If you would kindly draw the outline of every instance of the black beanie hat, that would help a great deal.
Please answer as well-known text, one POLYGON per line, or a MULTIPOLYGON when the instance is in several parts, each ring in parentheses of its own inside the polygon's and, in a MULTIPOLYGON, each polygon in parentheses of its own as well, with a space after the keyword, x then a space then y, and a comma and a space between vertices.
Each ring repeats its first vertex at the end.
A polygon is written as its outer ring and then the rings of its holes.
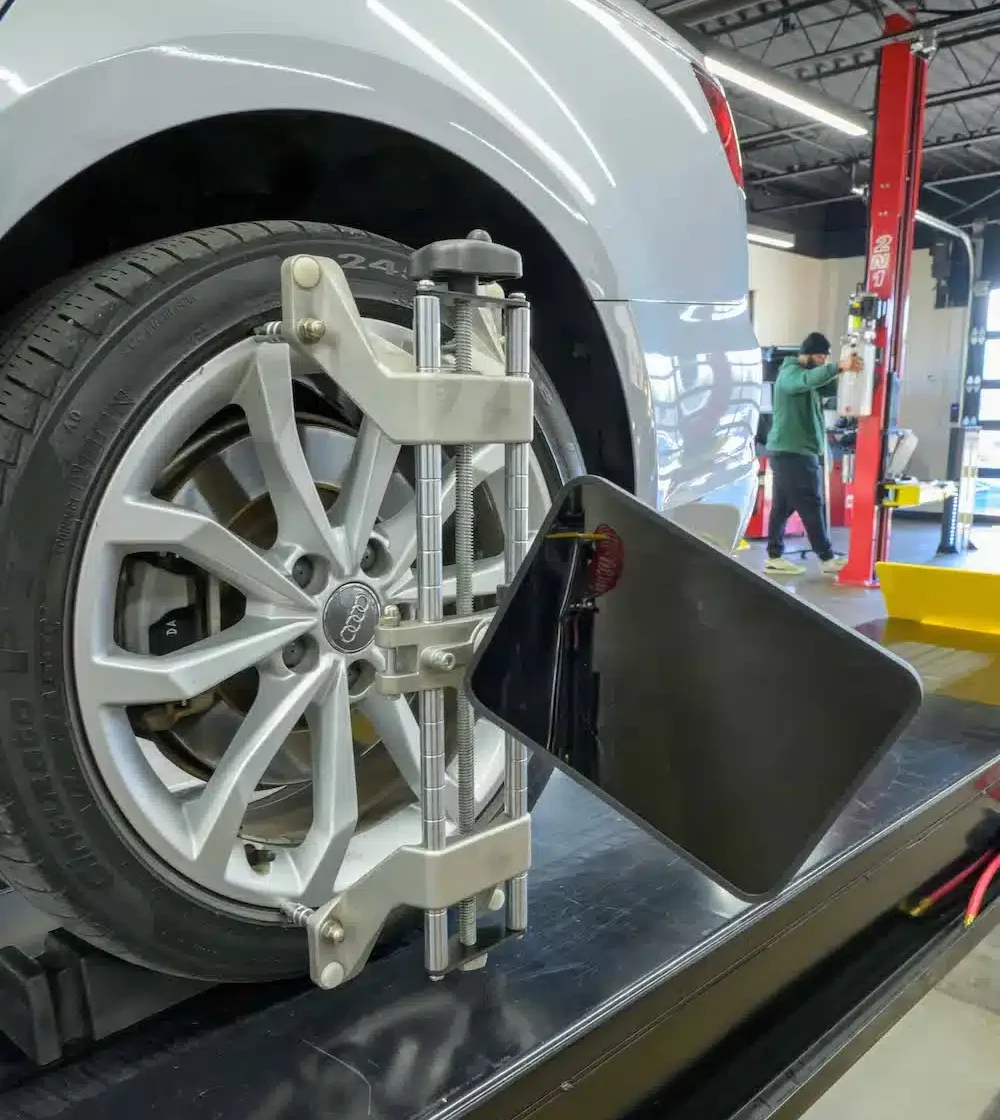
POLYGON ((831 346, 829 340, 821 332, 811 332, 804 340, 798 350, 801 355, 824 355, 831 353, 831 346))

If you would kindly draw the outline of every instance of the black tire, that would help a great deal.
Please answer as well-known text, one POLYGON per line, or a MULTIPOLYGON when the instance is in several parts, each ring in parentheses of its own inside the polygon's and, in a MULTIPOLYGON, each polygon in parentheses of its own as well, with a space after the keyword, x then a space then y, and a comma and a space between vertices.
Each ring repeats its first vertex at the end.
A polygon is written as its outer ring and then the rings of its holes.
MULTIPOLYGON (((0 340, 0 533, 4 554, 0 668, 0 876, 71 931, 111 953, 162 971, 220 981, 253 981, 299 974, 307 967, 302 932, 285 928, 259 910, 235 916, 181 885, 169 867, 142 846, 110 806, 82 739, 68 658, 74 576, 80 550, 107 476, 123 449, 162 399, 208 357, 278 311, 280 260, 307 251, 342 260, 357 297, 403 306, 412 298, 405 276, 409 250, 395 242, 348 228, 280 221, 217 227, 167 239, 105 260, 38 297, 33 306, 7 320, 10 333, 0 340)), ((541 368, 537 368, 538 447, 563 479, 583 468, 570 421, 541 368)), ((549 773, 533 762, 532 785, 536 796, 549 773)))

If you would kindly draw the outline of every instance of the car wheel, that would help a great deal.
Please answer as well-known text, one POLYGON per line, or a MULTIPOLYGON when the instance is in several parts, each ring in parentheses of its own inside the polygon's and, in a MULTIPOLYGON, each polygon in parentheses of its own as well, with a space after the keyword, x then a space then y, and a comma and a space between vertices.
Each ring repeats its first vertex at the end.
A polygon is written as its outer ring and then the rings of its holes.
MULTIPOLYGON (((342 226, 264 221, 201 230, 141 247, 82 271, 24 315, 0 347, 0 531, 4 545, 0 681, 0 875, 77 934, 112 953, 162 971, 220 981, 251 981, 297 974, 307 969, 304 936, 279 918, 279 899, 317 905, 351 884, 398 846, 419 839, 419 742, 412 700, 381 698, 371 686, 378 651, 342 654, 309 642, 293 603, 359 579, 385 604, 413 601, 416 534, 412 450, 395 448, 330 381, 305 368, 278 380, 257 376, 252 329, 279 316, 279 263, 303 251, 333 258, 343 266, 368 329, 403 349, 412 344, 405 246, 342 226), (331 521, 350 545, 326 550, 331 521)), ((555 487, 582 469, 572 427, 543 370, 536 364, 536 429, 531 468, 531 517, 537 526, 555 487)), ((476 451, 477 603, 491 604, 503 567, 502 448, 476 451)), ((500 811, 504 748, 499 730, 481 720, 476 729, 477 809, 486 820, 500 811)), ((533 758, 530 781, 537 796, 549 770, 533 758)), ((451 543, 445 523, 446 598, 451 543)))

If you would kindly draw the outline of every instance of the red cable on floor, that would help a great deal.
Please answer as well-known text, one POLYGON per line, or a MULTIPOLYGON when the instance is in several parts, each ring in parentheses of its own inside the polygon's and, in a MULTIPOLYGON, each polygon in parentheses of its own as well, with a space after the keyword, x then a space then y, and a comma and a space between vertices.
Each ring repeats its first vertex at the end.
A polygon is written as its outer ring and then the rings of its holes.
POLYGON ((966 912, 964 922, 965 926, 969 927, 980 913, 985 897, 993 879, 1000 870, 1000 855, 995 855, 978 880, 971 895, 966 912))
POLYGON ((993 852, 987 852, 923 898, 913 907, 908 912, 911 917, 918 917, 924 914, 939 901, 954 891, 991 858, 993 852))

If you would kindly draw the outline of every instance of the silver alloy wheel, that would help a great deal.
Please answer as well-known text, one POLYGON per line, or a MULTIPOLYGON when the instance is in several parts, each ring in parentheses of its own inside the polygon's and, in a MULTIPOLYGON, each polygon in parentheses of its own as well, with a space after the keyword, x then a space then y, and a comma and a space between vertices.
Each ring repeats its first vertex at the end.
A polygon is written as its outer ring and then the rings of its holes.
MULTIPOLYGON (((352 711, 369 719, 399 774, 416 798, 420 771, 418 727, 408 700, 381 697, 370 685, 381 656, 370 640, 374 608, 415 601, 416 522, 412 496, 400 506, 397 467, 399 449, 367 418, 362 420, 341 477, 334 506, 325 510, 300 433, 291 380, 263 349, 256 363, 254 342, 233 345, 193 373, 161 403, 123 453, 103 493, 81 556, 74 595, 73 650, 77 701, 91 756, 115 808, 145 846, 191 884, 226 904, 273 907, 279 897, 315 905, 344 889, 402 844, 420 841, 419 810, 412 799, 359 828, 352 711), (168 555, 192 565, 243 596, 243 615, 194 642, 161 656, 121 646, 116 609, 124 561, 138 554, 168 555), (243 412, 276 522, 276 538, 269 548, 252 544, 193 503, 153 496, 159 480, 182 448, 211 420, 234 405, 243 412), (135 730, 133 714, 147 705, 186 705, 246 672, 256 673, 256 692, 220 759, 201 779, 179 769, 135 730), (311 744, 311 819, 297 842, 270 844, 265 863, 253 861, 245 827, 248 809, 263 796, 262 781, 291 734, 305 730, 311 744), (373 540, 380 551, 379 565, 362 564, 373 540), (306 557, 309 579, 295 566, 306 557)), ((476 730, 477 811, 491 803, 503 778, 503 742, 498 729, 481 721, 476 730)), ((503 447, 492 445, 475 454, 476 476, 503 511, 503 447)), ((492 596, 503 574, 503 552, 476 563, 475 593, 492 596)), ((538 526, 549 499, 544 473, 533 457, 531 480, 531 524, 538 526)), ((397 326, 368 320, 369 329, 397 348, 406 347, 407 333, 397 326)), ((445 516, 454 509, 454 476, 445 476, 445 516)), ((455 599, 455 573, 445 568, 445 598, 455 599)), ((458 819, 453 773, 448 817, 458 819)))

